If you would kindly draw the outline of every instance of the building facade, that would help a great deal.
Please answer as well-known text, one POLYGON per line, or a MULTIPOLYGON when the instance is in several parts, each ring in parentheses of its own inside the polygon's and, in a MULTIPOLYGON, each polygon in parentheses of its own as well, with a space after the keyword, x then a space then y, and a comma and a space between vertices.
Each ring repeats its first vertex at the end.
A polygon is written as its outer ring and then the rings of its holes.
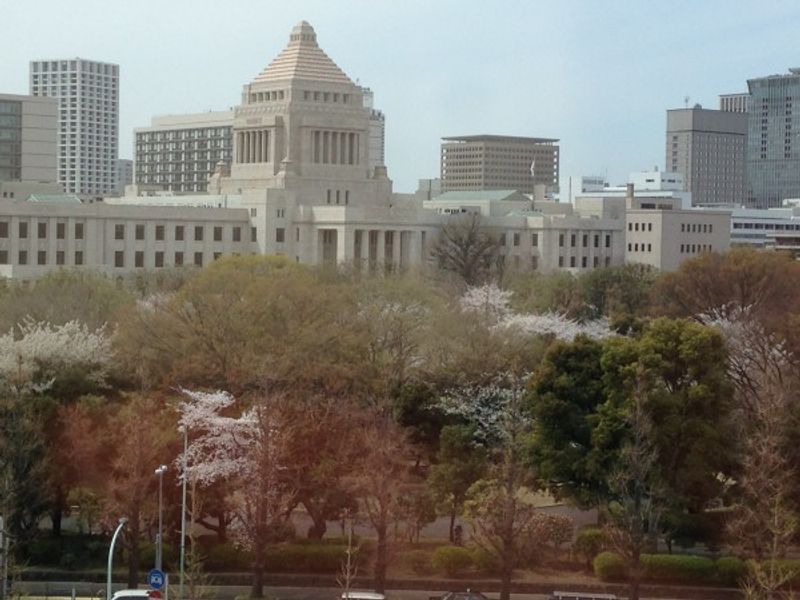
POLYGON ((87 199, 100 197, 116 190, 116 163, 118 155, 119 109, 119 69, 118 65, 75 58, 54 60, 39 60, 30 62, 30 93, 35 96, 52 97, 58 101, 58 179, 67 193, 73 193, 87 199))
POLYGON ((693 204, 705 206, 726 205, 740 205, 744 203, 746 190, 746 145, 748 121, 746 113, 703 109, 698 105, 693 108, 668 110, 667 117, 665 160, 667 170, 683 173, 687 191, 691 191, 693 204))
POLYGON ((445 137, 441 146, 440 176, 443 191, 472 190, 501 190, 514 189, 533 195, 537 185, 543 185, 548 193, 558 192, 559 172, 559 148, 557 139, 490 135, 475 135, 473 136, 445 137))
POLYGON ((729 112, 746 113, 750 94, 742 92, 743 93, 724 94, 719 96, 719 110, 729 112))
POLYGON ((748 205, 755 208, 779 207, 785 199, 800 197, 800 99, 800 69, 790 69, 788 74, 776 75, 748 80, 749 96, 748 112, 749 120, 747 153, 748 205))
POLYGON ((362 88, 365 107, 370 110, 369 134, 368 143, 368 165, 372 170, 376 167, 385 165, 385 116, 383 112, 374 108, 374 93, 368 88, 362 88))
POLYGON ((39 182, 53 183, 57 180, 56 163, 57 115, 58 103, 53 99, 22 95, 0 94, 0 181, 39 182))
POLYGON ((158 116, 152 118, 150 127, 135 129, 134 166, 134 180, 137 185, 150 186, 177 193, 207 192, 208 180, 220 160, 230 165, 232 154, 232 141, 233 111, 218 111, 194 114, 158 116))
POLYGON ((117 159, 116 182, 116 195, 120 196, 124 194, 125 187, 133 183, 133 160, 129 159, 117 159))

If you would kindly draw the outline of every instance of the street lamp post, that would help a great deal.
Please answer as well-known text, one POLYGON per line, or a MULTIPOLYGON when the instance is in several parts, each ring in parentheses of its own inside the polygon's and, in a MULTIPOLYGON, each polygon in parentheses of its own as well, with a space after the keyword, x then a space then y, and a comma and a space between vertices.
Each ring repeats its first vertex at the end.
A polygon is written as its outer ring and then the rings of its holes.
POLYGON ((111 600, 112 594, 112 572, 113 552, 118 535, 126 522, 127 522, 127 518, 123 517, 119 519, 119 523, 112 537, 108 555, 107 578, 106 600, 111 600))
POLYGON ((183 600, 184 573, 185 567, 185 550, 187 495, 187 460, 188 438, 188 430, 186 426, 181 426, 180 429, 182 433, 183 437, 182 473, 181 477, 182 491, 181 526, 180 554, 179 577, 179 600, 183 600))
POLYGON ((163 475, 167 470, 167 466, 162 464, 155 470, 155 474, 159 477, 159 495, 158 518, 158 530, 156 548, 156 561, 155 568, 160 571, 162 570, 163 521, 163 475))

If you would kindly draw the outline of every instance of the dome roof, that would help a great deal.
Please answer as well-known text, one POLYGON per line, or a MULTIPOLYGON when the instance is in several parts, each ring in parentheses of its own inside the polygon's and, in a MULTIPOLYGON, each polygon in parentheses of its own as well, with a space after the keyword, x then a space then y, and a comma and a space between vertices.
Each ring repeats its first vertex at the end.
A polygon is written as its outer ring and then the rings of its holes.
POLYGON ((318 47, 314 29, 308 22, 302 21, 293 27, 288 44, 279 55, 266 66, 252 83, 279 81, 290 79, 297 79, 354 85, 350 78, 318 47))

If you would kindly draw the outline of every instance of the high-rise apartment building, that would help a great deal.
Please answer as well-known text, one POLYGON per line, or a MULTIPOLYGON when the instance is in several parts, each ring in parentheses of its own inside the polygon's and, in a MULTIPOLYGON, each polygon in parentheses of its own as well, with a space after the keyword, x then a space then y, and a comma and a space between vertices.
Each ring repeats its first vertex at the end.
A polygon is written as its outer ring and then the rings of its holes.
POLYGON ((800 197, 800 109, 800 68, 793 68, 788 74, 774 75, 748 80, 750 100, 748 106, 749 121, 747 150, 748 204, 753 207, 764 208, 780 206, 785 199, 800 197))
POLYGON ((230 110, 194 114, 159 116, 152 118, 150 127, 135 129, 135 157, 134 178, 135 184, 159 186, 166 190, 180 193, 207 192, 209 176, 213 173, 218 162, 222 161, 229 165, 232 157, 232 132, 234 112, 230 110))
POLYGON ((39 60, 30 62, 30 93, 35 96, 54 97, 58 102, 58 179, 67 193, 73 193, 85 198, 92 198, 115 192, 118 149, 119 110, 119 65, 74 58, 75 59, 39 60))
POLYGON ((516 190, 533 195, 535 185, 543 184, 548 192, 558 192, 559 164, 559 139, 490 135, 474 135, 470 136, 444 137, 441 149, 441 179, 443 192, 455 190, 516 190))
POLYGON ((56 163, 57 104, 55 100, 22 95, 0 94, 0 181, 43 182, 55 182, 57 178, 56 163))
POLYGON ((704 109, 697 104, 694 108, 667 110, 667 123, 665 161, 667 170, 683 174, 687 191, 692 192, 692 204, 707 206, 730 204, 739 205, 744 204, 746 185, 746 163, 745 156, 748 119, 746 113, 704 109))
POLYGON ((383 112, 374 108, 374 94, 370 88, 362 88, 364 99, 364 106, 370 110, 369 134, 368 139, 368 165, 371 170, 379 166, 385 166, 385 116, 383 112))
POLYGON ((729 112, 735 112, 746 113, 749 97, 749 93, 734 93, 732 94, 724 94, 719 96, 719 110, 729 112))

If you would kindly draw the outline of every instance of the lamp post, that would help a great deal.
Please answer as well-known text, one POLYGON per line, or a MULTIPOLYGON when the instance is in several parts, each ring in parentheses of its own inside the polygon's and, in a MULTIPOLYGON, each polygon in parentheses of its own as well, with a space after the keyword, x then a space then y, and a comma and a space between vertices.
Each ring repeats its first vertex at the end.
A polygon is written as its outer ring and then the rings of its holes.
POLYGON ((181 464, 182 470, 181 478, 182 492, 181 525, 180 555, 179 576, 179 600, 183 600, 184 573, 185 565, 185 545, 187 497, 187 461, 188 439, 188 428, 181 425, 180 430, 183 436, 183 452, 181 464))
POLYGON ((119 523, 112 537, 108 555, 107 578, 106 600, 111 600, 112 592, 112 572, 113 552, 118 535, 126 522, 127 522, 127 518, 123 517, 119 519, 119 523))
POLYGON ((162 570, 162 545, 163 539, 162 535, 163 529, 163 475, 167 470, 167 466, 162 464, 155 470, 155 474, 159 477, 159 496, 158 519, 158 531, 156 543, 156 561, 155 568, 160 571, 162 570))

